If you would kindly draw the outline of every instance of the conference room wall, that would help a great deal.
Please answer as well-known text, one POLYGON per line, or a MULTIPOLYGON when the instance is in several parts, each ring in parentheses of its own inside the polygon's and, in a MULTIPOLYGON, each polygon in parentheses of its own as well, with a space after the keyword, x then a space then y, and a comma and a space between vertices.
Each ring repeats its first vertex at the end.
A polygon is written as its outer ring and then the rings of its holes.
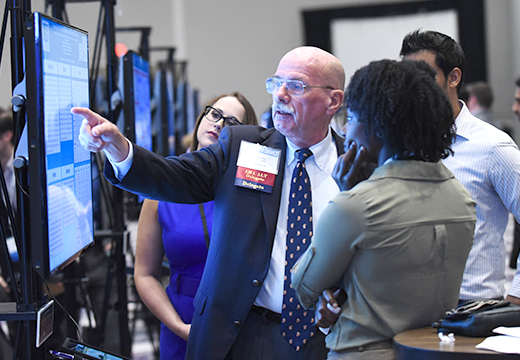
MULTIPOLYGON (((118 0, 114 10, 115 23, 116 27, 141 26, 152 26, 150 46, 176 46, 176 59, 188 61, 188 78, 192 85, 200 90, 202 102, 224 91, 240 90, 250 99, 258 114, 267 109, 272 101, 264 89, 263 81, 275 72, 277 63, 285 52, 304 43, 304 29, 302 11, 307 10, 351 6, 387 4, 408 1, 385 0, 265 0, 261 1, 243 0, 155 0, 148 2, 137 0, 118 0)), ((517 141, 520 136, 520 125, 511 111, 512 95, 515 89, 514 80, 520 73, 520 2, 512 0, 485 0, 485 26, 487 47, 488 79, 495 92, 494 114, 499 121, 514 128, 517 141)), ((70 23, 89 32, 92 47, 94 43, 100 4, 96 2, 72 3, 65 4, 70 23)), ((8 106, 11 92, 10 67, 10 53, 8 42, 4 49, 0 75, 0 106, 8 106)), ((140 36, 136 33, 116 33, 116 41, 126 43, 131 49, 137 49, 140 36)), ((45 0, 34 0, 32 4, 32 11, 44 11, 45 0)), ((164 58, 166 54, 152 52, 151 57, 152 64, 164 58)), ((353 57, 364 49, 352 49, 353 57)))

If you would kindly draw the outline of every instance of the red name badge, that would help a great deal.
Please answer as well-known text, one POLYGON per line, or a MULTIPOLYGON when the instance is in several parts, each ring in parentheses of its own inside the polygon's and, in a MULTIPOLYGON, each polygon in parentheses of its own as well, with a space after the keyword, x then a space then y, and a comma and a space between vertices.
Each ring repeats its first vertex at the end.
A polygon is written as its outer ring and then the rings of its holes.
POLYGON ((276 175, 271 173, 261 171, 238 166, 235 181, 235 185, 269 193, 273 192, 272 191, 276 175))

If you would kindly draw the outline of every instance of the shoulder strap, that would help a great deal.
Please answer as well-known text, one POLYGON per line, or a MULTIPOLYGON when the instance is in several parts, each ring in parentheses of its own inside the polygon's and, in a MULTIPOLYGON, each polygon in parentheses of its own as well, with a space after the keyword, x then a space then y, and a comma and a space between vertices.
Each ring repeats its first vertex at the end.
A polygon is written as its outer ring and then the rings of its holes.
POLYGON ((208 249, 209 249, 210 240, 209 235, 207 223, 205 213, 204 208, 202 203, 199 203, 199 209, 203 226, 204 235, 206 244, 208 249))

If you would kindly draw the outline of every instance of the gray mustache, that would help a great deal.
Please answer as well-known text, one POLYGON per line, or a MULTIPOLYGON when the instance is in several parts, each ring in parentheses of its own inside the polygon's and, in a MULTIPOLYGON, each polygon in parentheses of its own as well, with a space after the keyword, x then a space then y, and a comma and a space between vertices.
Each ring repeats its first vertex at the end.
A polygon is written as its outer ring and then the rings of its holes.
POLYGON ((290 114, 294 113, 294 108, 292 108, 292 107, 282 103, 273 103, 272 106, 272 110, 275 111, 279 111, 285 113, 290 113, 290 114))

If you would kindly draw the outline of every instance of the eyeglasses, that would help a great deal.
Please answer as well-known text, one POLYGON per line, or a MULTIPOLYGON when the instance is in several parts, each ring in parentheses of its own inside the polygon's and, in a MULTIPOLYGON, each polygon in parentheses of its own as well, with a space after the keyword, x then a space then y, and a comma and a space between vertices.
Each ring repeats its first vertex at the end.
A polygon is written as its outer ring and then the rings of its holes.
POLYGON ((317 86, 305 85, 302 81, 298 80, 286 80, 275 78, 269 78, 265 81, 266 87, 266 91, 270 94, 272 94, 279 90, 284 85, 289 94, 296 97, 302 96, 306 88, 322 88, 334 90, 334 88, 329 86, 317 86))
POLYGON ((216 109, 211 106, 206 106, 204 113, 205 118, 210 121, 216 123, 220 121, 222 119, 224 119, 224 126, 242 125, 242 124, 239 120, 234 117, 225 117, 220 111, 216 109))

